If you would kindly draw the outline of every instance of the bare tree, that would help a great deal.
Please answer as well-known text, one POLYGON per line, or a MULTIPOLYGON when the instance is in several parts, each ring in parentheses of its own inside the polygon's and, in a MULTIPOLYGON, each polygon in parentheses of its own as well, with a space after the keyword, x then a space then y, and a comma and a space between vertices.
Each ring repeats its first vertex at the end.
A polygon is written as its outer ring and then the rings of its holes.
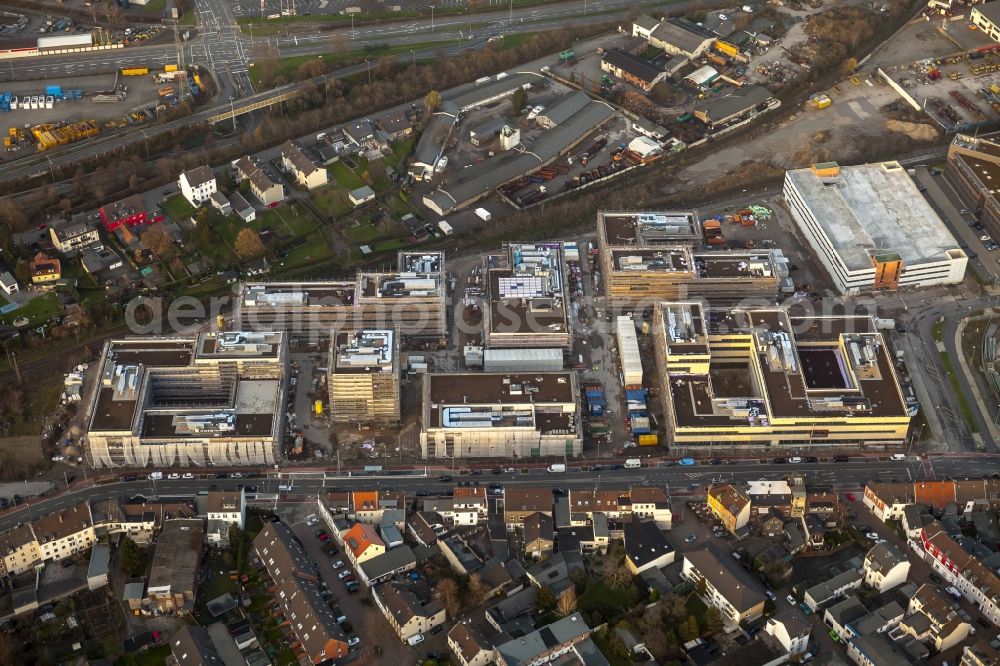
POLYGON ((455 617, 460 610, 460 606, 458 596, 458 585, 453 579, 445 578, 438 581, 436 585, 436 593, 444 606, 449 616, 455 617))
POLYGON ((575 587, 572 586, 565 589, 559 597, 557 603, 557 611, 562 616, 567 616, 571 614, 576 610, 577 604, 577 597, 575 587))

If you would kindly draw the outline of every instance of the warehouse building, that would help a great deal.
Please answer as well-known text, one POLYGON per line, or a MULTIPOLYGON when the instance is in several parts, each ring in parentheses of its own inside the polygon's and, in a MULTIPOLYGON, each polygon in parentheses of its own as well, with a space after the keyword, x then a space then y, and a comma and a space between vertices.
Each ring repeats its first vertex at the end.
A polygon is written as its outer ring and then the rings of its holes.
POLYGON ((845 167, 832 162, 786 172, 783 194, 798 227, 842 294, 855 294, 877 290, 961 283, 969 260, 937 214, 919 192, 903 166, 892 161, 845 167))
POLYGON ((990 230, 1000 230, 1000 203, 995 194, 994 177, 1000 182, 1000 144, 984 138, 958 134, 949 147, 945 170, 949 180, 969 204, 969 208, 976 210, 979 220, 990 230))
POLYGON ((202 519, 165 519, 154 549, 147 588, 147 596, 151 605, 160 612, 180 615, 193 613, 198 585, 204 540, 204 531, 202 519))
POLYGON ((336 422, 367 423, 389 425, 398 423, 400 418, 399 363, 399 338, 392 330, 359 330, 355 331, 335 331, 331 337, 328 368, 328 387, 331 419, 336 422))
POLYGON ((483 352, 483 371, 488 372, 557 372, 562 370, 564 365, 564 350, 557 348, 513 348, 509 349, 488 349, 483 352))
POLYGON ((618 346, 620 365, 624 386, 642 386, 643 368, 636 333, 635 324, 631 316, 618 316, 616 320, 616 335, 618 346))
POLYGON ((560 243, 510 243, 506 257, 487 257, 485 269, 488 305, 484 307, 483 320, 486 348, 541 348, 548 347, 569 348, 572 341, 567 314, 567 295, 560 243))
POLYGON ((504 374, 462 373, 428 374, 424 380, 420 441, 423 458, 505 458, 513 460, 547 456, 574 457, 580 454, 582 445, 578 400, 579 393, 575 372, 504 374))
POLYGON ((355 281, 243 283, 234 311, 234 318, 244 330, 282 330, 298 335, 327 335, 330 330, 391 329, 405 336, 435 337, 447 335, 446 318, 446 294, 444 254, 440 252, 403 252, 398 254, 398 273, 359 272, 355 281))
POLYGON ((839 316, 791 317, 785 309, 771 308, 713 311, 710 318, 702 302, 674 302, 658 304, 653 316, 654 341, 668 434, 673 445, 720 445, 733 448, 781 445, 800 447, 865 446, 893 446, 903 444, 911 421, 889 351, 871 316, 839 316))
POLYGON ((601 69, 647 92, 666 77, 666 72, 652 64, 648 61, 617 49, 606 51, 602 58, 601 69))
POLYGON ((995 41, 1000 42, 1000 1, 995 1, 971 7, 970 19, 971 23, 979 28, 982 32, 995 41))
POLYGON ((695 104, 693 111, 694 117, 710 127, 715 128, 722 127, 753 118, 759 114, 780 107, 780 102, 765 88, 761 86, 749 85, 734 90, 726 95, 706 99, 695 104))
POLYGON ((598 212, 597 235, 601 274, 606 296, 614 306, 651 308, 657 301, 705 297, 721 303, 734 303, 745 298, 774 299, 779 292, 782 278, 787 277, 787 265, 780 250, 734 251, 730 252, 692 251, 692 244, 700 237, 699 222, 694 213, 683 211, 657 212, 598 212))
POLYGON ((694 59, 700 56, 710 47, 717 37, 715 33, 683 18, 669 18, 662 21, 648 33, 648 40, 650 45, 662 49, 669 55, 681 55, 689 59, 694 59))
POLYGON ((445 149, 463 113, 472 109, 509 97, 519 88, 529 89, 544 79, 540 75, 532 72, 510 74, 500 73, 491 81, 481 81, 460 87, 455 93, 442 100, 440 108, 435 110, 421 135, 414 152, 414 158, 409 168, 409 173, 418 181, 431 179, 439 165, 445 149))
POLYGON ((539 125, 547 129, 532 141, 523 145, 523 151, 504 151, 445 178, 440 186, 422 198, 425 206, 442 215, 466 206, 490 194, 496 187, 548 164, 569 151, 614 116, 614 109, 605 103, 593 100, 583 91, 577 91, 564 95, 536 118, 539 125))
POLYGON ((221 332, 200 334, 195 337, 160 337, 113 339, 106 343, 101 357, 99 382, 88 410, 87 454, 93 467, 153 467, 226 465, 230 466, 274 464, 283 433, 287 348, 284 333, 221 332))

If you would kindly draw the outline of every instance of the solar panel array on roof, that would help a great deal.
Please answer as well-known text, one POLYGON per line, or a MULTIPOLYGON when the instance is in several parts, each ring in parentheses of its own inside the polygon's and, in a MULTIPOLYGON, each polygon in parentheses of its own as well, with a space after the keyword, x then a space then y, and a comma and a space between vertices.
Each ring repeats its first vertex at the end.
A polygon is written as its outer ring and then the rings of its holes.
POLYGON ((547 648, 551 648, 559 643, 555 636, 549 627, 546 626, 539 631, 539 634, 545 644, 547 648))

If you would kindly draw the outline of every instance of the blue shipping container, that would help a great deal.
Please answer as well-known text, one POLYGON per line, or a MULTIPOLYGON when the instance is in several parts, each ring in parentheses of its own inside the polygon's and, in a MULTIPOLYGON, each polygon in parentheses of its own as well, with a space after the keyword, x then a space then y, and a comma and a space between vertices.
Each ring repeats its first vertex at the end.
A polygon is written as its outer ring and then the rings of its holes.
POLYGON ((55 96, 57 95, 62 96, 62 89, 60 85, 47 85, 45 89, 46 95, 50 95, 55 96))

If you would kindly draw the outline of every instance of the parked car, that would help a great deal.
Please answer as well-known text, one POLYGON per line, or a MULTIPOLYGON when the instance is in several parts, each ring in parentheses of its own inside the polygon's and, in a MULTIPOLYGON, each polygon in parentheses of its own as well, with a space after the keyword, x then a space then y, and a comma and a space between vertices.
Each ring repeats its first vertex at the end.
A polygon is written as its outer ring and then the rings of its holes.
POLYGON ((444 625, 437 625, 431 629, 430 634, 435 635, 439 633, 444 630, 444 625))
POLYGON ((178 479, 180 478, 180 474, 175 472, 176 473, 172 473, 168 474, 167 478, 173 480, 178 479))
POLYGON ((797 601, 793 595, 790 594, 786 596, 786 601, 787 599, 788 603, 794 606, 797 605, 797 601))
POLYGON ((438 481, 442 483, 447 483, 452 481, 452 477, 447 475, 442 476, 438 477, 438 481))
POLYGON ((332 564, 333 569, 338 570, 344 567, 346 565, 345 564, 342 560, 338 560, 332 564))
POLYGON ((356 636, 353 636, 348 638, 348 646, 352 647, 358 645, 360 642, 360 638, 356 636))
POLYGON ((867 532, 866 534, 865 532, 865 537, 871 540, 879 541, 879 537, 877 533, 871 532, 867 532))
POLYGON ((693 466, 697 464, 693 458, 683 458, 678 461, 678 465, 685 466, 693 466))
POLYGON ((338 578, 342 580, 346 579, 353 574, 350 570, 343 570, 345 571, 341 571, 338 575, 338 578))
POLYGON ((938 575, 934 573, 929 573, 929 577, 931 581, 938 584, 942 583, 942 579, 938 575))
POLYGON ((827 632, 830 637, 835 643, 840 642, 840 638, 836 631, 832 629, 831 629, 827 632))
POLYGON ((307 517, 306 524, 311 527, 316 525, 319 523, 319 519, 316 515, 311 515, 307 517))
POLYGON ((182 475, 183 480, 184 479, 194 479, 194 474, 190 472, 187 472, 182 475))
POLYGON ((696 541, 697 537, 695 534, 691 534, 683 540, 686 543, 692 543, 696 541))

